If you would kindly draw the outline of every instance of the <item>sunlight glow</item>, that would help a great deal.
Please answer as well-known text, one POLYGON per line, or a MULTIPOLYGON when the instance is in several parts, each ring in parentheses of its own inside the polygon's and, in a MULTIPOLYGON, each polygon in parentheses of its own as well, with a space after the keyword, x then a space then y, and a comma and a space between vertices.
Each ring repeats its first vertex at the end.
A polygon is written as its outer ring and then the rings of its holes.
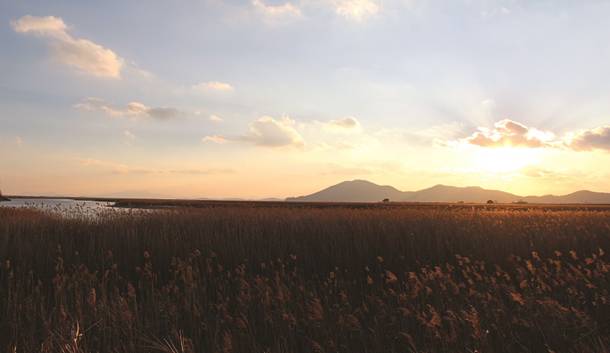
POLYGON ((540 149, 507 147, 500 148, 477 148, 472 157, 473 168, 478 171, 483 172, 500 174, 513 173, 518 171, 525 167, 540 163, 542 151, 540 149))

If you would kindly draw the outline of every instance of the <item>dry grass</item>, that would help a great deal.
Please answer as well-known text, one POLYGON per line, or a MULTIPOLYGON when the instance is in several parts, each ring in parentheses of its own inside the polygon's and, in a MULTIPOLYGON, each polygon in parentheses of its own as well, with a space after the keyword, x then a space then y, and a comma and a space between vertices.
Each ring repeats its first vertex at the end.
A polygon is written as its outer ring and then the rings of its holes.
POLYGON ((332 208, 228 207, 185 209, 139 214, 111 213, 103 217, 65 219, 29 210, 0 209, 0 352, 250 352, 254 353, 307 352, 610 352, 610 262, 605 251, 610 250, 610 211, 486 209, 394 208, 332 208))

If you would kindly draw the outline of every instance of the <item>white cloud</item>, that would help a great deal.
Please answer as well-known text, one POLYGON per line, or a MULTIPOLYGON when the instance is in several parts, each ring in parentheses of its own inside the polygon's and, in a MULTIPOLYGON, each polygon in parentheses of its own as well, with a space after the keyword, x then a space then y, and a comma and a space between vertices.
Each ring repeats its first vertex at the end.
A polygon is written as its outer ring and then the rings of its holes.
POLYGON ((380 9, 380 5, 376 1, 372 0, 338 0, 334 2, 335 6, 335 10, 337 14, 349 20, 353 21, 360 22, 364 21, 377 14, 380 9))
POLYGON ((170 107, 149 107, 142 103, 134 101, 129 103, 123 108, 114 106, 107 102, 99 98, 89 97, 74 105, 74 108, 85 111, 96 112, 102 112, 112 117, 152 118, 160 120, 166 120, 176 118, 183 114, 180 110, 170 107))
POLYGON ((203 93, 210 92, 229 92, 234 91, 234 87, 228 83, 216 81, 211 81, 207 82, 202 82, 192 86, 193 90, 197 92, 203 93))
POLYGON ((248 134, 240 138, 241 140, 251 142, 256 145, 270 147, 281 147, 285 146, 302 147, 304 144, 303 138, 295 128, 296 122, 288 117, 283 117, 279 119, 275 119, 269 116, 263 116, 250 124, 250 130, 248 134))
POLYGON ((530 128, 518 122, 508 119, 504 119, 494 124, 494 128, 490 129, 481 127, 471 135, 463 140, 466 143, 483 147, 528 147, 533 148, 544 147, 548 147, 552 146, 556 136, 553 133, 530 128))
POLYGON ((559 138, 552 132, 539 130, 509 119, 504 119, 494 124, 494 129, 489 129, 480 127, 480 129, 461 141, 470 144, 477 145, 483 147, 528 147, 532 148, 541 147, 565 148, 577 151, 582 151, 601 150, 610 151, 610 125, 601 126, 595 128, 566 133, 563 137, 559 138))
POLYGON ((210 115, 209 118, 210 121, 215 123, 219 123, 224 121, 224 119, 219 116, 212 114, 214 115, 210 115))
POLYGON ((324 130, 329 132, 348 133, 353 133, 362 131, 360 122, 354 117, 350 116, 336 119, 325 122, 317 122, 321 124, 324 130))
POLYGON ((103 100, 99 98, 92 97, 88 97, 73 106, 76 109, 87 111, 99 111, 103 112, 108 115, 115 117, 125 115, 127 115, 129 109, 126 109, 124 112, 113 107, 103 100))
POLYGON ((15 21, 10 22, 16 33, 31 34, 36 35, 47 40, 53 52, 55 59, 63 64, 74 68, 81 72, 100 77, 113 78, 117 79, 121 78, 121 70, 123 66, 124 60, 111 50, 106 48, 87 39, 75 38, 68 33, 68 28, 61 18, 52 16, 40 17, 26 15, 15 21))
POLYGON ((205 142, 210 142, 219 144, 223 144, 227 142, 227 140, 225 137, 218 135, 212 135, 208 136, 204 136, 206 137, 202 138, 202 142, 207 143, 205 142))
POLYGON ((13 29, 18 33, 33 33, 41 36, 62 37, 66 36, 67 27, 61 18, 55 17, 54 16, 40 17, 26 15, 15 21, 11 22, 13 29))
POLYGON ((252 0, 252 4, 254 8, 262 14, 268 22, 276 23, 301 17, 302 13, 299 7, 296 6, 289 2, 279 5, 270 5, 261 0, 252 0))
POLYGON ((244 142, 251 143, 258 146, 271 147, 304 147, 304 141, 301 135, 296 129, 296 122, 288 117, 283 117, 278 119, 268 116, 263 116, 249 124, 249 133, 234 137, 230 137, 217 135, 207 136, 202 139, 203 142, 225 143, 226 142, 244 142))

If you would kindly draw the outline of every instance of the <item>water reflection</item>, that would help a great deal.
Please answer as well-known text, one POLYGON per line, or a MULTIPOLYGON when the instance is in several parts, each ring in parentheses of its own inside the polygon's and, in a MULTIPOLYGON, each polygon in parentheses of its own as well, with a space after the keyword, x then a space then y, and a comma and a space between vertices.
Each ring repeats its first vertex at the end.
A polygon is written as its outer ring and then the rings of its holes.
POLYGON ((94 201, 84 200, 64 199, 22 198, 15 198, 8 201, 0 202, 0 207, 32 208, 48 212, 59 214, 68 217, 98 217, 105 213, 116 212, 127 212, 132 209, 116 208, 112 207, 114 202, 94 201))

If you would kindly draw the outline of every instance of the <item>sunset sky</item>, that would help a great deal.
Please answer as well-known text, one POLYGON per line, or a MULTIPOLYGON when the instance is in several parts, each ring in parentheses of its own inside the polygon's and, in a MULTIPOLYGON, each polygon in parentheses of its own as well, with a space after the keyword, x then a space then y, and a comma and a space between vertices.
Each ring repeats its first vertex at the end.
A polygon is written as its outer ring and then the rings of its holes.
POLYGON ((0 9, 0 187, 5 194, 37 195, 261 198, 304 195, 344 180, 364 179, 406 190, 417 190, 437 184, 494 188, 522 195, 563 194, 582 189, 610 192, 610 1, 463 0, 285 0, 111 1, 1 1, 0 9))

